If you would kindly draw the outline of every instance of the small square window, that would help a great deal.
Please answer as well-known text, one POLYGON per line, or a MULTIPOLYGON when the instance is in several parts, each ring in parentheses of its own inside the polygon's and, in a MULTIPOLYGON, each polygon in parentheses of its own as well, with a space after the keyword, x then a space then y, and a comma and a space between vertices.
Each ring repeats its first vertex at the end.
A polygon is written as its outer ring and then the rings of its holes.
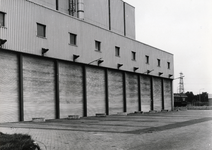
POLYGON ((134 60, 135 62, 136 58, 136 52, 133 52, 132 50, 132 60, 134 60))
POLYGON ((1 12, 0 13, 0 26, 5 26, 5 13, 1 12))
POLYGON ((149 56, 146 55, 145 57, 146 59, 146 64, 149 64, 149 56))
POLYGON ((119 58, 120 54, 120 47, 117 47, 116 45, 115 50, 115 56, 118 56, 119 58))
POLYGON ((75 34, 70 33, 70 44, 72 45, 76 45, 77 44, 76 41, 77 43, 76 37, 77 39, 77 35, 75 34))
POLYGON ((162 66, 161 65, 160 62, 161 64, 160 59, 157 59, 158 63, 158 67, 162 66))
POLYGON ((95 41, 95 50, 100 51, 101 51, 101 42, 97 41, 95 41))
POLYGON ((37 36, 42 37, 46 37, 46 25, 41 24, 37 23, 37 36))
POLYGON ((170 62, 167 62, 167 66, 169 70, 170 68, 170 62))

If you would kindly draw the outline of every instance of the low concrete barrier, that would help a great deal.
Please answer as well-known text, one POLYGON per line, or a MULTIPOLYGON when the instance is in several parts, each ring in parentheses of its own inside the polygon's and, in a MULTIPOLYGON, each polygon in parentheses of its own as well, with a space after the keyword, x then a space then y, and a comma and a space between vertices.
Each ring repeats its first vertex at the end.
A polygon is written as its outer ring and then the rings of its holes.
POLYGON ((143 114, 143 111, 136 111, 133 113, 138 114, 143 114))
POLYGON ((71 120, 72 119, 80 119, 79 115, 68 115, 68 118, 66 118, 71 120))
POLYGON ((32 118, 32 122, 45 122, 45 118, 41 117, 39 118, 32 118))
POLYGON ((106 113, 98 113, 97 112, 96 117, 106 117, 106 113))

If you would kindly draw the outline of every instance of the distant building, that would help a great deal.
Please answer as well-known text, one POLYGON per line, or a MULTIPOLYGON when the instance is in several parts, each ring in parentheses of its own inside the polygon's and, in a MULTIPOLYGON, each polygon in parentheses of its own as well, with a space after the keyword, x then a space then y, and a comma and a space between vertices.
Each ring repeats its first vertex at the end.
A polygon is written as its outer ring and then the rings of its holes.
POLYGON ((186 94, 182 93, 174 93, 174 105, 175 107, 186 106, 187 104, 186 100, 187 96, 186 94))
POLYGON ((208 94, 208 96, 209 106, 212 106, 212 94, 208 94))
POLYGON ((127 3, 121 0, 11 0, 0 0, 0 115, 0 122, 28 121, 33 118, 42 117, 49 119, 65 118, 69 115, 89 116, 93 116, 97 113, 115 114, 118 112, 123 112, 146 111, 155 110, 159 111, 164 109, 173 110, 173 93, 172 85, 174 70, 173 54, 167 52, 148 45, 135 40, 135 22, 134 7, 127 3))

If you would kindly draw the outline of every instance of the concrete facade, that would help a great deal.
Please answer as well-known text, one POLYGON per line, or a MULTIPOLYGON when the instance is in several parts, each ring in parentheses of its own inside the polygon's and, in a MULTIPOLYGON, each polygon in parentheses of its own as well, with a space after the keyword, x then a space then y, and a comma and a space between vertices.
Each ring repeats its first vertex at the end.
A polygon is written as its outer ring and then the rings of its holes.
POLYGON ((64 118, 69 115, 90 116, 100 113, 113 114, 119 112, 150 111, 151 110, 173 109, 173 101, 172 84, 174 69, 173 55, 169 53, 137 41, 135 39, 135 26, 134 7, 120 0, 116 1, 112 0, 93 0, 89 1, 77 0, 60 0, 52 1, 38 0, 34 1, 28 0, 0 0, 0 11, 4 16, 4 25, 0 25, 0 39, 7 41, 1 45, 0 58, 0 111, 1 117, 0 122, 27 121, 37 117, 44 117, 48 119, 60 118, 64 118), (38 25, 41 25, 45 31, 44 37, 38 36, 38 25), (116 47, 119 47, 119 56, 116 55, 116 47), (76 3, 74 10, 70 11, 76 3), (72 40, 74 35, 74 45, 72 40))

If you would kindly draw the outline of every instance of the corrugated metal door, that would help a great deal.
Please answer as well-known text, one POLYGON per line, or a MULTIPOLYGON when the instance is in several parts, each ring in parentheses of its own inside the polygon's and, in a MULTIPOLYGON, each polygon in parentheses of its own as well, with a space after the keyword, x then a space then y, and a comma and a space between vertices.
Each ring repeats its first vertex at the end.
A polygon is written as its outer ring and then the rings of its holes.
POLYGON ((141 92, 140 90, 141 98, 141 109, 143 112, 147 112, 151 110, 151 106, 150 108, 151 104, 151 82, 150 77, 146 76, 140 76, 140 82, 141 92))
POLYGON ((122 73, 120 72, 114 71, 110 70, 112 71, 108 71, 108 84, 109 100, 109 114, 116 114, 118 112, 123 112, 124 110, 123 105, 124 107, 123 102, 123 80, 122 73))
POLYGON ((19 117, 18 104, 18 62, 17 57, 15 54, 9 53, 0 52, 0 122, 17 122, 19 117))
POLYGON ((47 119, 54 119, 55 117, 55 93, 54 72, 54 65, 53 61, 42 59, 30 57, 23 57, 23 81, 24 93, 23 91, 24 97, 24 120, 27 121, 37 117, 43 117, 47 119))
POLYGON ((153 78, 153 98, 154 106, 154 110, 161 111, 162 109, 162 89, 161 84, 162 86, 161 79, 159 78, 153 78))
POLYGON ((127 107, 127 112, 129 113, 133 112, 138 111, 138 80, 137 75, 131 74, 126 73, 126 91, 127 107))
POLYGON ((82 71, 82 67, 80 66, 68 63, 60 63, 59 66, 59 79, 60 99, 60 116, 61 118, 65 118, 69 115, 76 115, 83 116, 83 90, 82 71))
POLYGON ((172 102, 172 93, 171 88, 172 90, 171 83, 173 81, 164 79, 164 109, 169 110, 171 110, 172 102))
POLYGON ((86 69, 87 79, 87 115, 89 116, 93 116, 97 113, 105 113, 106 111, 105 106, 106 108, 105 99, 105 84, 104 71, 103 69, 87 67, 86 69))

